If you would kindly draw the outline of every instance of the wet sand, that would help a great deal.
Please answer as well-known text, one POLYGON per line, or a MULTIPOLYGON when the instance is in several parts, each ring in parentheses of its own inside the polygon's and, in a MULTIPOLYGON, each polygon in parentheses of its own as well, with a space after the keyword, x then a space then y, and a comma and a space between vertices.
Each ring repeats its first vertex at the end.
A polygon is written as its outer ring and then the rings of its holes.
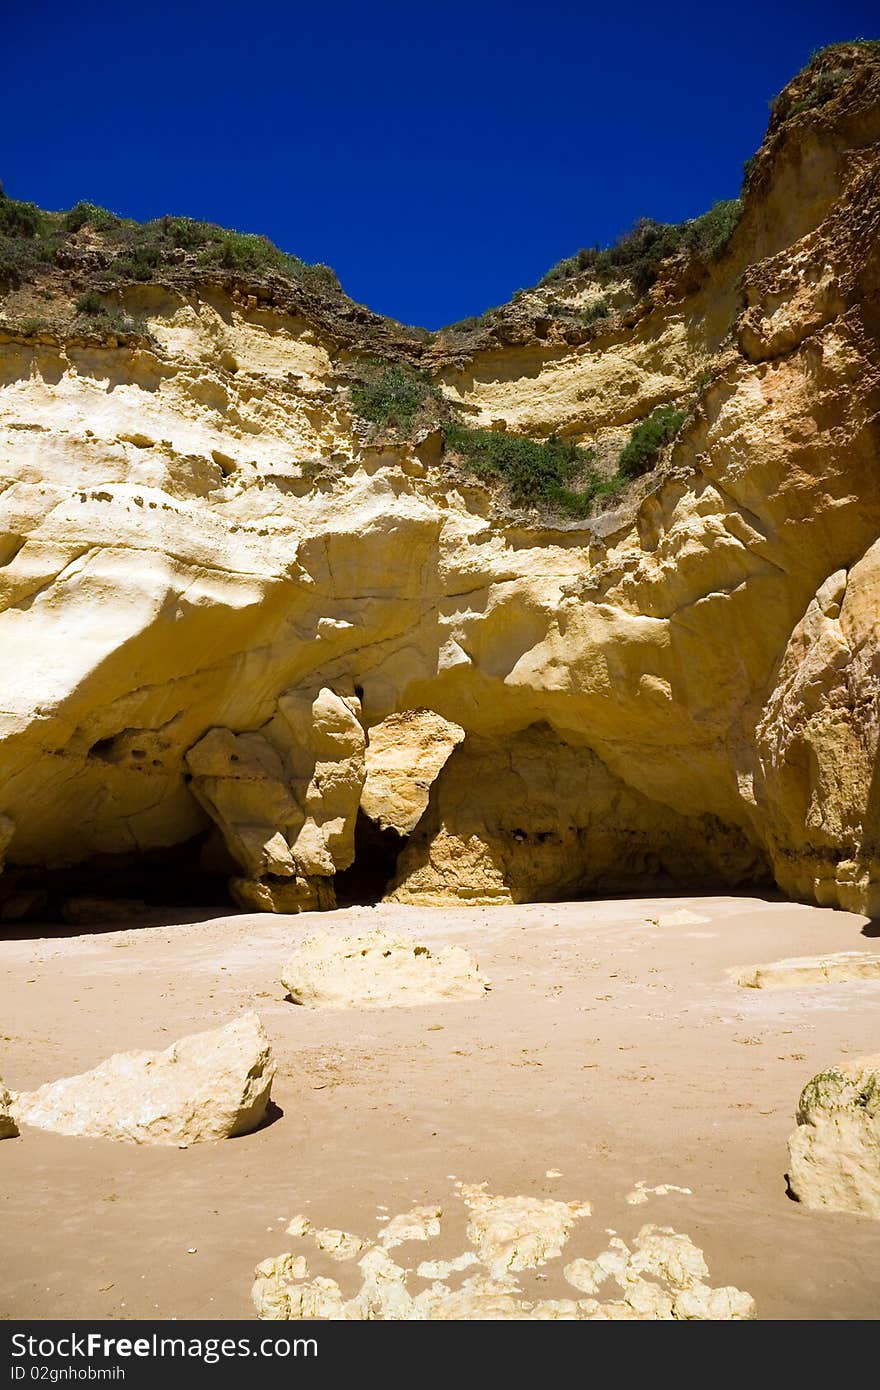
MULTIPOLYGON (((295 1213, 373 1239, 379 1218, 433 1200, 445 1207, 440 1237, 395 1253, 406 1265, 460 1254, 465 1220, 453 1183, 486 1181, 490 1192, 592 1201, 594 1213, 571 1233, 565 1258, 598 1255, 611 1228, 628 1240, 648 1221, 685 1231, 705 1252, 713 1285, 732 1284, 753 1294, 762 1318, 873 1318, 880 1315, 880 1221, 806 1210, 785 1195, 786 1144, 801 1087, 815 1072, 838 1060, 880 1052, 880 982, 856 982, 791 989, 746 990, 726 978, 727 968, 821 951, 880 950, 875 927, 853 914, 744 897, 686 896, 470 909, 366 908, 295 917, 244 914, 71 935, 68 929, 35 928, 32 938, 0 940, 4 1006, 0 1031, 0 1075, 10 1089, 25 1089, 93 1066, 114 1051, 157 1047, 255 1008, 273 1040, 279 1068, 273 1096, 282 1114, 255 1135, 187 1150, 146 1148, 22 1129, 22 1138, 0 1142, 1 1316, 8 1318, 249 1318, 254 1264, 300 1245, 283 1231, 295 1213), (309 1010, 286 1003, 278 972, 293 944, 319 927, 344 934, 377 926, 417 933, 428 945, 448 941, 466 945, 494 985, 486 999, 385 1010, 309 1010), (692 1188, 630 1206, 625 1199, 638 1181, 692 1188), (684 908, 708 920, 657 927, 648 920, 684 908)), ((525 1296, 572 1297, 561 1273, 520 1275, 525 1296)), ((357 1268, 309 1257, 311 1269, 357 1287, 357 1268)))

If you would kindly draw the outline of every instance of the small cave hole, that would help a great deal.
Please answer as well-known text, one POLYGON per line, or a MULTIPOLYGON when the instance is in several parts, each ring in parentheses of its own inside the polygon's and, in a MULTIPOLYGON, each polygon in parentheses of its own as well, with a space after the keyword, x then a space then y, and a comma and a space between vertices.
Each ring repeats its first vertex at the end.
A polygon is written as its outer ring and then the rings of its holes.
POLYGON ((90 748, 87 757, 106 762, 110 762, 114 761, 114 751, 115 737, 107 737, 96 741, 90 748))
POLYGON ((394 829, 382 829, 359 810, 355 828, 355 858, 350 868, 336 874, 334 881, 337 902, 340 907, 372 905, 382 900, 396 873, 398 856, 407 840, 394 829))

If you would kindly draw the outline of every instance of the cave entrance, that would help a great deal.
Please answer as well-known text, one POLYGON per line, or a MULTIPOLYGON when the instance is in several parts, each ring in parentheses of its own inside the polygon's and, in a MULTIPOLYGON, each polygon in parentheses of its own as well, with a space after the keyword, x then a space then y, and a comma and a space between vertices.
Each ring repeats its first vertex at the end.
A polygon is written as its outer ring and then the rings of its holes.
POLYGON ((226 871, 206 870, 203 851, 209 831, 180 844, 135 854, 98 855, 73 866, 55 869, 9 865, 0 879, 0 933, 18 922, 66 923, 71 926, 123 925, 128 917, 134 926, 142 909, 219 907, 225 912, 233 908, 226 871))
POLYGON ((355 858, 350 868, 335 875, 334 882, 338 907, 371 906, 381 901, 395 876, 398 857, 407 839, 394 829, 382 829, 359 809, 355 827, 355 858))

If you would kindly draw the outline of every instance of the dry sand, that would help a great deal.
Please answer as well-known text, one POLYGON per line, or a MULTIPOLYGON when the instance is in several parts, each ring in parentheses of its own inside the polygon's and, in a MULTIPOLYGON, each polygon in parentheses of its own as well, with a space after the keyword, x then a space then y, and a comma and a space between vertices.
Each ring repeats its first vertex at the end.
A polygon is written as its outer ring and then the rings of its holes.
MULTIPOLYGON (((804 1081, 831 1062, 880 1050, 880 981, 765 991, 742 989, 725 972, 735 966, 827 951, 880 950, 874 927, 853 914, 743 897, 671 897, 476 909, 429 910, 389 906, 296 917, 244 914, 72 936, 68 931, 0 942, 3 1000, 0 1077, 16 1091, 88 1068, 123 1048, 155 1048, 255 1008, 271 1037, 280 1067, 273 1094, 283 1114, 255 1135, 179 1151, 60 1136, 29 1129, 0 1145, 1 1316, 38 1318, 253 1317, 249 1295, 257 1262, 299 1246, 284 1230, 294 1215, 375 1240, 381 1219, 429 1202, 445 1208, 439 1237, 399 1249, 401 1263, 456 1258, 465 1247, 466 1214, 453 1184, 487 1181, 491 1192, 592 1202, 593 1212, 570 1236, 564 1259, 590 1258, 606 1247, 609 1227, 629 1242, 647 1221, 676 1227, 704 1249, 714 1284, 733 1284, 755 1296, 761 1318, 872 1318, 880 1314, 880 1221, 805 1210, 785 1196, 786 1143, 804 1081), (457 942, 470 950, 494 985, 486 999, 387 1010, 315 1012, 286 1003, 278 973, 296 944, 318 928, 348 934, 377 927, 414 932, 429 945, 457 942), (635 1205, 625 1202, 637 1183, 686 1187, 635 1205)), ((562 1276, 518 1275, 527 1297, 571 1298, 562 1276)), ((329 1256, 309 1256, 310 1271, 342 1277, 329 1256)))

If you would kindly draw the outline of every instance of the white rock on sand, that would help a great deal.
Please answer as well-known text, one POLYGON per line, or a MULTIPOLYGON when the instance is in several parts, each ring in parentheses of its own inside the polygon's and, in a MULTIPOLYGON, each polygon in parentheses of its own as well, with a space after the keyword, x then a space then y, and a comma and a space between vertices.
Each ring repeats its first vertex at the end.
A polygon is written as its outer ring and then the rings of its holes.
POLYGON ((314 1232, 314 1241, 317 1249, 328 1254, 331 1258, 340 1261, 345 1261, 353 1259, 368 1247, 368 1243, 356 1235, 337 1228, 324 1228, 314 1232))
POLYGON ((522 1196, 506 1197, 492 1196, 485 1191, 485 1184, 461 1186, 461 1196, 472 1215, 466 1233, 491 1274, 499 1275, 509 1271, 536 1267, 559 1255, 575 1222, 592 1214, 589 1202, 564 1203, 560 1201, 522 1196))
POLYGON ((275 1067, 271 1044, 256 1014, 249 1013, 216 1030, 187 1036, 163 1051, 132 1051, 113 1055, 91 1071, 49 1083, 32 1092, 19 1092, 12 1103, 17 1122, 69 1135, 125 1140, 140 1144, 185 1146, 247 1133, 260 1125, 266 1114, 275 1067))
MULTIPOLYGON (((594 1296, 609 1280, 618 1286, 619 1297, 603 1303, 597 1298, 525 1299, 514 1271, 532 1270, 559 1257, 575 1222, 589 1213, 589 1203, 565 1203, 525 1196, 493 1197, 481 1186, 459 1185, 459 1196, 472 1212, 467 1235, 476 1248, 450 1260, 423 1261, 415 1271, 393 1261, 386 1248, 374 1247, 357 1262, 362 1282, 348 1299, 338 1282, 319 1277, 309 1282, 305 1259, 286 1253, 257 1265, 252 1297, 259 1318, 275 1320, 317 1318, 337 1320, 743 1320, 757 1317, 752 1296, 734 1287, 713 1288, 706 1282, 709 1272, 702 1252, 687 1236, 666 1227, 643 1226, 631 1248, 617 1236, 595 1260, 576 1259, 564 1266, 563 1277, 579 1292, 594 1296), (473 1266, 483 1267, 454 1288, 440 1281, 473 1266)), ((440 1207, 416 1208, 391 1220, 408 1230, 407 1239, 432 1239, 439 1234, 440 1207), (413 1221, 436 1212, 437 1222, 413 1221)))
POLYGON ((800 987, 808 985, 863 980, 880 980, 880 954, 857 951, 847 951, 842 953, 791 958, 747 967, 738 967, 729 973, 739 986, 754 988, 800 987))
POLYGON ((281 982, 295 1002, 313 1008, 373 1008, 420 1005, 439 1001, 482 997, 491 986, 471 956, 458 945, 430 948, 403 934, 374 930, 361 935, 342 937, 322 932, 307 939, 295 950, 282 971, 281 982))
POLYGON ((880 1219, 880 1054, 830 1069, 813 1077, 801 1094, 797 1116, 798 1127, 789 1138, 789 1185, 794 1196, 808 1207, 852 1212, 880 1219))
POLYGON ((686 908, 682 908, 660 913, 655 917, 644 919, 654 925, 663 928, 685 925, 697 925, 709 923, 711 919, 705 915, 696 913, 686 908))
POLYGON ((0 1140, 17 1136, 19 1132, 17 1125, 11 1111, 11 1095, 0 1080, 0 1140))
POLYGON ((387 1250, 410 1241, 427 1241, 439 1235, 441 1227, 442 1208, 435 1205, 414 1206, 410 1211, 391 1218, 382 1228, 379 1235, 379 1243, 387 1250))

